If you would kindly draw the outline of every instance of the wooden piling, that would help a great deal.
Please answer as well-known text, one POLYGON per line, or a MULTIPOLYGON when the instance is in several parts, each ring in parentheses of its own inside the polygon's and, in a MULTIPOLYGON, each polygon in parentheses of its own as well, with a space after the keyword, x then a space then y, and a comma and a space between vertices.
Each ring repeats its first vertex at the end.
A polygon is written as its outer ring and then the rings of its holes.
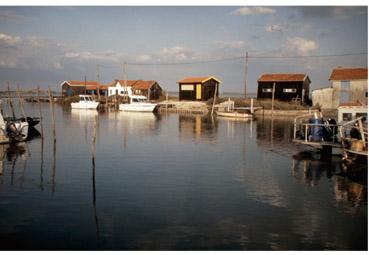
POLYGON ((272 94, 272 119, 274 116, 274 106, 275 92, 275 88, 276 84, 274 81, 273 85, 272 94))
POLYGON ((8 83, 8 100, 9 108, 11 109, 13 118, 15 118, 15 114, 13 106, 13 103, 11 97, 10 88, 10 84, 8 81, 7 85, 8 83))
POLYGON ((211 116, 213 116, 213 113, 215 104, 217 91, 218 85, 215 85, 215 88, 213 102, 211 112, 211 116))
POLYGON ((40 95, 40 89, 38 85, 37 90, 38 101, 39 111, 40 122, 41 130, 41 134, 42 144, 43 142, 44 137, 43 128, 43 119, 41 106, 40 95))
POLYGON ((1 99, 0 102, 0 111, 2 116, 4 116, 3 108, 2 101, 1 99))
POLYGON ((19 106, 21 110, 23 117, 23 119, 24 117, 26 121, 27 117, 24 107, 23 103, 23 99, 21 95, 20 94, 19 85, 17 85, 17 94, 19 102, 19 106))
POLYGON ((56 141, 56 133, 55 120, 54 105, 54 101, 52 95, 52 93, 49 85, 48 89, 50 105, 50 110, 52 117, 52 124, 53 138, 55 144, 56 141))

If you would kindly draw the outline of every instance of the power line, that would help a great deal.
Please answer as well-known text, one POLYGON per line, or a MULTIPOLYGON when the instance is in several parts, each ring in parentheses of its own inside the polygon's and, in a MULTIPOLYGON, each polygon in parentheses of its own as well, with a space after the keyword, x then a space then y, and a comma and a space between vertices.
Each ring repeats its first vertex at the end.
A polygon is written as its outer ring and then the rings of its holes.
MULTIPOLYGON (((209 63, 224 62, 231 61, 242 60, 246 58, 246 56, 241 56, 237 57, 233 57, 217 59, 209 60, 203 60, 187 62, 181 62, 153 63, 126 62, 127 65, 136 66, 162 66, 183 65, 200 64, 209 63)), ((313 58, 318 58, 339 57, 354 56, 363 55, 367 55, 367 52, 357 52, 355 53, 332 54, 320 55, 300 55, 282 56, 284 55, 278 56, 274 55, 256 56, 248 55, 248 59, 290 59, 313 58)), ((121 66, 104 65, 100 65, 100 67, 107 68, 120 68, 121 66)))

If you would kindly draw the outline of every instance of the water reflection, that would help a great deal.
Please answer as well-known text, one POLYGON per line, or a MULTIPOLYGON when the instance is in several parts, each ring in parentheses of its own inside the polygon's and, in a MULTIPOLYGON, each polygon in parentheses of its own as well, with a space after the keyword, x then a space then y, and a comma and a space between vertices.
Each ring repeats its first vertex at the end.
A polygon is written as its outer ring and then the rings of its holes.
POLYGON ((333 157, 331 162, 327 162, 321 161, 318 153, 310 151, 304 151, 294 155, 292 160, 291 175, 297 180, 310 187, 318 186, 322 178, 323 177, 328 179, 333 183, 333 187, 335 198, 337 202, 345 202, 347 208, 351 208, 346 212, 355 213, 358 206, 367 204, 367 189, 365 184, 355 182, 346 175, 343 170, 343 166, 340 157, 333 157))
MULTIPOLYGON (((4 174, 5 159, 6 160, 11 164, 11 182, 13 185, 14 179, 14 174, 16 162, 20 159, 24 162, 26 162, 26 161, 29 156, 28 148, 26 143, 19 143, 15 144, 1 144, 0 147, 0 175, 4 174)), ((26 164, 24 164, 23 169, 23 175, 26 169, 26 164)))
MULTIPOLYGON (((180 138, 185 139, 193 139, 196 141, 203 140, 207 140, 207 138, 215 138, 218 130, 218 122, 214 120, 212 116, 204 115, 197 114, 195 115, 178 115, 178 129, 180 138)), ((215 139, 210 139, 213 140, 215 139)))
POLYGON ((57 110, 58 156, 52 142, 50 128, 45 128, 45 149, 40 139, 30 142, 29 147, 17 148, 0 147, 0 192, 0 244, 5 249, 74 249, 173 250, 263 250, 366 249, 367 195, 366 186, 356 182, 344 175, 339 158, 326 162, 321 162, 318 155, 310 151, 299 153, 300 148, 291 143, 292 130, 290 121, 261 119, 244 122, 236 120, 212 118, 208 116, 168 114, 164 115, 111 112, 97 113, 86 111, 70 111, 62 112, 57 110), (22 187, 10 186, 11 177, 14 183, 25 182, 22 187), (49 192, 40 192, 45 186, 55 191, 51 196, 49 192), (13 178, 24 174, 24 179, 13 178), (58 180, 56 190, 56 167, 58 180), (32 151, 31 157, 26 151, 32 151))

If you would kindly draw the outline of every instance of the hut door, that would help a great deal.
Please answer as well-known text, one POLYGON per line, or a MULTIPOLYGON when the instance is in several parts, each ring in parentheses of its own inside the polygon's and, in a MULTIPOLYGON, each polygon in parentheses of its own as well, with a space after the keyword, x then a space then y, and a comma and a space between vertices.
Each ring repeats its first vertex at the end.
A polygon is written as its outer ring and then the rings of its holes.
POLYGON ((196 98, 197 100, 201 100, 202 98, 201 91, 202 93, 202 88, 201 84, 197 84, 196 87, 196 98))

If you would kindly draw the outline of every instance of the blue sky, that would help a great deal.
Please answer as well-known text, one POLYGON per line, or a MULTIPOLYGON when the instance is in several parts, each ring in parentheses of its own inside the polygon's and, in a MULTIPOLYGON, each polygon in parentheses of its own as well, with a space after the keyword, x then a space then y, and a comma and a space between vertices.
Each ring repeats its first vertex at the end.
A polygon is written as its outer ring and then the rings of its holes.
POLYGON ((170 91, 177 91, 176 81, 187 76, 200 76, 213 75, 222 80, 222 92, 243 92, 244 60, 240 59, 248 51, 250 56, 248 77, 249 93, 255 92, 258 77, 265 72, 303 72, 311 76, 312 88, 329 87, 328 78, 332 68, 339 66, 358 67, 367 67, 367 54, 346 56, 307 58, 285 58, 291 56, 332 55, 367 52, 367 7, 301 7, 256 6, 242 7, 238 6, 202 7, 80 7, 5 7, 0 7, 0 87, 5 88, 7 80, 26 88, 52 86, 56 88, 63 80, 74 79, 83 80, 86 74, 88 80, 97 80, 97 65, 100 65, 101 82, 107 83, 117 78, 123 78, 122 62, 128 62, 127 69, 128 79, 144 79, 157 80, 162 87, 170 91), (207 63, 183 64, 201 61, 234 58, 234 60, 207 63), (156 65, 171 63, 176 65, 156 65))

